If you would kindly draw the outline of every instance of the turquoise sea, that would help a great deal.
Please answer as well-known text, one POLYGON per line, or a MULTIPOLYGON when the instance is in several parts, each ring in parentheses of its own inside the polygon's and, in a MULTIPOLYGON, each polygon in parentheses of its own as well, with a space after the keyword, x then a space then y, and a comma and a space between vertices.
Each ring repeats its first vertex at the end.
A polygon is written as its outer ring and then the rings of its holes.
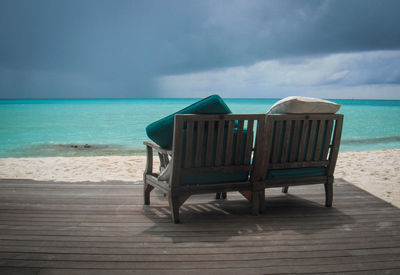
MULTIPOLYGON (((199 99, 69 99, 67 100, 0 100, 0 157, 86 156, 121 155, 144 155, 143 141, 147 139, 145 132, 145 126, 198 100, 199 99)), ((344 113, 344 129, 342 140, 341 151, 359 151, 400 148, 400 101, 354 100, 331 100, 342 105, 339 113, 344 113)), ((279 99, 225 99, 228 105, 234 113, 264 113, 279 99)))

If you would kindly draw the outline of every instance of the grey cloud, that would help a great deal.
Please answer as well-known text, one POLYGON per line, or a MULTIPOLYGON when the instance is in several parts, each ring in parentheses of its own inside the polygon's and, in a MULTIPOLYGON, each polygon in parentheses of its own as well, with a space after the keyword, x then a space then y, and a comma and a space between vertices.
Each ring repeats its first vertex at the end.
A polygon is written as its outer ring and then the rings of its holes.
MULTIPOLYGON (((157 77, 210 70, 232 66, 249 65, 263 60, 344 52, 396 49, 400 48, 400 18, 396 14, 400 9, 399 1, 221 1, 65 1, 14 1, 2 0, 0 4, 0 72, 8 71, 7 81, 0 82, 0 97, 24 97, 28 94, 33 97, 98 97, 150 97, 160 95, 153 82, 157 77), (64 95, 54 94, 54 90, 65 90, 64 95), (38 87, 38 91, 32 93, 32 87, 38 87), (79 81, 70 75, 78 75, 79 81)), ((4 73, 0 79, 7 78, 4 73)))

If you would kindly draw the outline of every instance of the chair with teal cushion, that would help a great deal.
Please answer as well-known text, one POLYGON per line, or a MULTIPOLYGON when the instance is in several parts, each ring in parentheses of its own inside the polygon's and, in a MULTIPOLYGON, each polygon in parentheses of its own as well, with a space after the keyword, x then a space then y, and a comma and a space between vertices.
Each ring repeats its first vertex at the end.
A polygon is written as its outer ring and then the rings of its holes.
POLYGON ((343 115, 339 114, 320 114, 267 114, 263 133, 263 137, 258 139, 260 143, 257 147, 259 151, 255 160, 254 160, 256 183, 260 198, 260 209, 263 210, 265 206, 265 189, 275 187, 282 187, 283 192, 287 193, 289 186, 312 184, 324 184, 325 188, 325 205, 328 207, 332 206, 334 173, 336 163, 340 144, 343 121, 343 115))
POLYGON ((177 114, 174 115, 172 149, 165 149, 153 142, 145 142, 147 149, 147 163, 144 175, 144 204, 150 204, 150 193, 154 188, 158 188, 167 195, 171 211, 172 219, 175 223, 179 221, 179 208, 191 195, 205 193, 222 193, 230 191, 240 191, 252 204, 252 212, 256 214, 259 210, 258 196, 253 192, 252 159, 257 134, 263 127, 265 114, 259 114, 177 114), (171 173, 165 178, 153 171, 153 150, 157 151, 160 157, 162 167, 171 173))

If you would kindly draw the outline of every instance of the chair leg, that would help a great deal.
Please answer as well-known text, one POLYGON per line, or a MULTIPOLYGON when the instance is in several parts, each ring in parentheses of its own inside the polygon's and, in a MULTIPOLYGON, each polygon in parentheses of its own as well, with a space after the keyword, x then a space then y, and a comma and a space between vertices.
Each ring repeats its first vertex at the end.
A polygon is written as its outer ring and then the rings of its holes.
POLYGON ((252 192, 252 215, 258 215, 260 212, 260 197, 259 192, 252 192))
POLYGON ((144 203, 145 205, 149 205, 150 203, 150 193, 154 188, 153 186, 147 183, 145 183, 144 186, 144 203))
POLYGON ((289 186, 286 186, 282 187, 282 193, 288 193, 288 190, 289 186))
POLYGON ((227 193, 225 192, 217 192, 215 198, 218 199, 226 199, 227 197, 227 193))
POLYGON ((180 222, 179 217, 179 215, 180 201, 178 196, 168 196, 169 200, 169 204, 170 208, 172 221, 175 223, 179 223, 180 222))
POLYGON ((331 182, 327 182, 329 183, 324 184, 325 190, 325 198, 326 196, 325 205, 326 207, 330 207, 332 206, 333 196, 333 183, 331 182))
POLYGON ((259 212, 261 213, 265 213, 266 209, 265 202, 265 189, 259 192, 259 206, 260 204, 259 212))

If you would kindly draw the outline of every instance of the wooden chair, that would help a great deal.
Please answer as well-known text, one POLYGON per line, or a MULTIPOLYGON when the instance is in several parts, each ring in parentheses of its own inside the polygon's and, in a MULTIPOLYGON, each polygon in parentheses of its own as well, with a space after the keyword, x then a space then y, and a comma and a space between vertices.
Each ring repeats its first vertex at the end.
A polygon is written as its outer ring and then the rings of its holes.
POLYGON ((147 147, 147 162, 144 174, 144 201, 145 205, 150 205, 150 192, 156 187, 166 194, 170 206, 173 223, 179 222, 179 208, 191 195, 205 193, 223 193, 229 191, 240 191, 252 204, 252 212, 257 214, 259 210, 258 194, 253 196, 254 192, 252 183, 253 177, 251 160, 254 153, 256 133, 263 129, 265 114, 193 115, 175 115, 174 123, 173 149, 169 151, 161 148, 153 142, 143 142, 147 147), (153 172, 153 149, 158 153, 162 169, 171 169, 171 173, 167 181, 158 180, 159 173, 153 172), (167 167, 172 164, 172 169, 167 167))
POLYGON ((334 172, 337 160, 341 137, 343 121, 343 115, 339 114, 298 114, 294 115, 284 114, 268 114, 265 118, 265 128, 258 140, 261 144, 257 146, 257 159, 255 159, 254 184, 259 191, 260 201, 260 210, 263 211, 265 207, 265 188, 282 187, 282 192, 287 193, 290 186, 313 184, 324 184, 325 188, 325 203, 326 207, 332 207, 334 172))

